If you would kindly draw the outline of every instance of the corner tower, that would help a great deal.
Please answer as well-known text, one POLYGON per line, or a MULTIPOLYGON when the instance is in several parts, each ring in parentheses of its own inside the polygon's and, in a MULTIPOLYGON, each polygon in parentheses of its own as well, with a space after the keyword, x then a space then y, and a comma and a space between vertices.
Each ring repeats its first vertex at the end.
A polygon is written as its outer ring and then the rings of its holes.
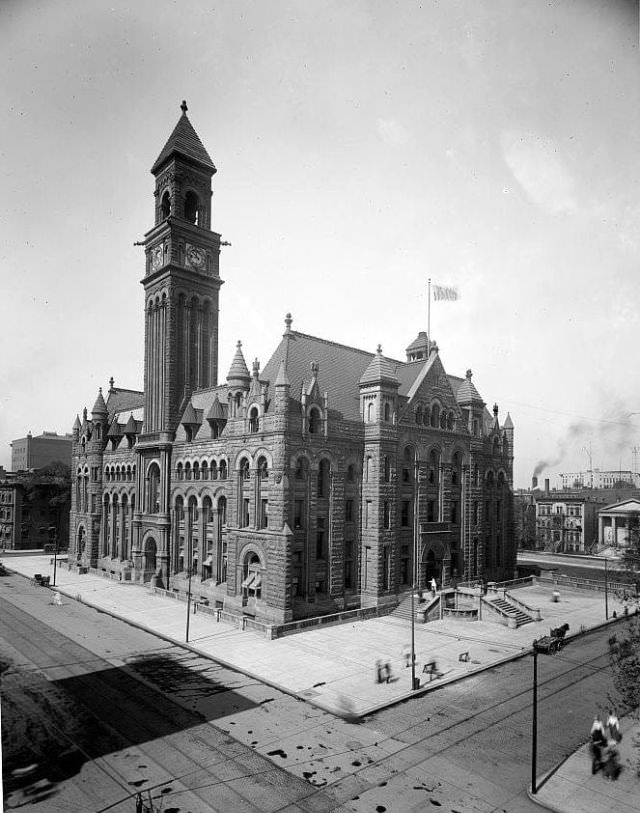
POLYGON ((187 104, 182 101, 182 115, 150 171, 155 177, 155 225, 145 236, 146 270, 142 283, 145 290, 145 387, 144 433, 173 433, 178 423, 184 403, 194 389, 216 386, 218 376, 218 326, 219 290, 222 284, 219 274, 220 235, 211 230, 211 181, 216 169, 187 116, 187 104))

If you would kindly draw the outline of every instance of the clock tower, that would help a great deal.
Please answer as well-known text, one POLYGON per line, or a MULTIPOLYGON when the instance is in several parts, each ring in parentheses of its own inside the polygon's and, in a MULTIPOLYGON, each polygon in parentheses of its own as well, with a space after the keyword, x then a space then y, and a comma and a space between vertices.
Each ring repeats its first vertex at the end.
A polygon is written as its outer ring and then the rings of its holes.
POLYGON ((155 177, 155 225, 145 236, 146 272, 142 281, 145 291, 145 399, 143 435, 161 433, 161 441, 171 441, 186 400, 194 389, 216 386, 218 374, 218 326, 219 290, 222 284, 219 274, 220 235, 211 230, 211 180, 216 168, 187 117, 187 104, 182 101, 182 115, 150 171, 155 177))

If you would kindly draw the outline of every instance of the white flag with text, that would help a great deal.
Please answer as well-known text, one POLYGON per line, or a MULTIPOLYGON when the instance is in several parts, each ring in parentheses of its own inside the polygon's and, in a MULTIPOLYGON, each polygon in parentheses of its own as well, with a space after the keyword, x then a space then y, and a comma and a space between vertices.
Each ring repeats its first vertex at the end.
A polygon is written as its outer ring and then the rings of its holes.
POLYGON ((458 292, 456 288, 437 285, 433 285, 432 288, 433 291, 434 301, 446 300, 453 301, 457 300, 459 297, 458 292))

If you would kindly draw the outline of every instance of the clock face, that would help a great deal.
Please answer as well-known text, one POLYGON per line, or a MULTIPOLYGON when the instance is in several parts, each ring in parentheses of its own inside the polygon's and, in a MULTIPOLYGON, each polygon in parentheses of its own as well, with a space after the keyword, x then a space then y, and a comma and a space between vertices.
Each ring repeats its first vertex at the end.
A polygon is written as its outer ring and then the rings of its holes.
POLYGON ((194 267, 199 268, 203 266, 205 259, 205 255, 203 250, 197 247, 193 246, 189 246, 187 250, 187 258, 190 265, 194 267))
POLYGON ((151 261, 153 269, 157 269, 162 266, 163 262, 163 256, 164 254, 162 246, 159 246, 152 250, 152 256, 151 261))

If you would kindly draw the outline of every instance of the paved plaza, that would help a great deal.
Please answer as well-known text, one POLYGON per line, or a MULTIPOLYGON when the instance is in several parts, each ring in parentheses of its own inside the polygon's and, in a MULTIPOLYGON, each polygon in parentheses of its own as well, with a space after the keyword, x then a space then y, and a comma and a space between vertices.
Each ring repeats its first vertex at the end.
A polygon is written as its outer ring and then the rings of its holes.
MULTIPOLYGON (((92 574, 80 575, 59 566, 56 573, 56 588, 61 597, 61 605, 73 598, 145 629, 173 643, 182 645, 336 715, 358 718, 421 693, 425 693, 488 668, 530 653, 534 639, 548 634, 550 628, 569 623, 568 639, 606 623, 604 594, 562 587, 558 601, 552 601, 553 585, 537 584, 517 589, 517 597, 528 606, 540 610, 541 620, 512 630, 485 612, 482 620, 458 620, 449 618, 415 626, 416 675, 420 681, 420 689, 411 691, 411 669, 406 667, 402 651, 410 641, 410 624, 406 619, 390 616, 313 629, 271 641, 250 630, 244 630, 202 612, 189 614, 189 644, 185 644, 186 604, 151 592, 138 585, 113 581, 92 574), (388 683, 376 682, 376 662, 389 662, 393 679, 388 683), (436 661, 439 676, 432 679, 422 671, 425 663, 436 661)), ((567 813, 594 812, 615 809, 621 813, 640 810, 640 781, 634 771, 632 740, 640 730, 638 726, 623 720, 624 739, 620 749, 624 770, 618 782, 608 782, 599 774, 591 776, 586 746, 579 750, 547 777, 540 777, 536 801, 550 809, 567 813)), ((11 556, 4 557, 4 566, 24 576, 53 575, 50 556, 11 556)), ((608 599, 610 615, 623 609, 611 594, 608 599)))

